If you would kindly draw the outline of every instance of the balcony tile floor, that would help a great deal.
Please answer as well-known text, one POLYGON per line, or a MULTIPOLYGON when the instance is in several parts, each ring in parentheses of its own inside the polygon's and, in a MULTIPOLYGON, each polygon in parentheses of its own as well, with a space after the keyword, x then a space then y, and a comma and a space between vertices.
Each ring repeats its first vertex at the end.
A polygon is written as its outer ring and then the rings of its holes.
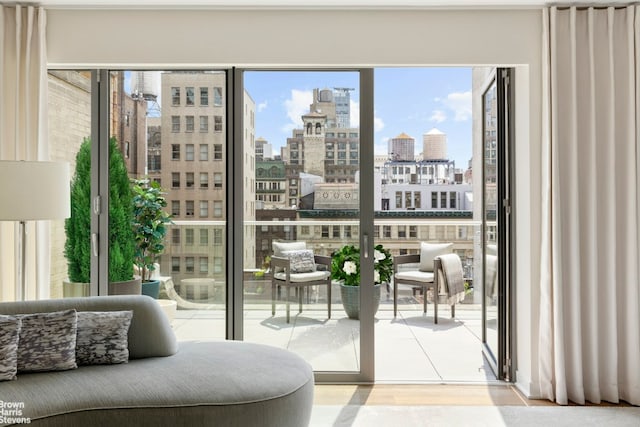
MULTIPOLYGON (((482 354, 480 305, 458 304, 456 308, 456 318, 451 319, 449 306, 439 305, 439 324, 433 322, 433 305, 429 304, 427 316, 423 316, 421 304, 404 304, 400 306, 398 317, 394 319, 392 303, 383 301, 375 319, 376 383, 498 383, 482 354)), ((286 324, 283 304, 278 304, 275 316, 271 316, 270 305, 247 305, 244 314, 245 340, 289 349, 309 361, 316 371, 357 371, 359 367, 359 322, 347 318, 340 304, 332 305, 332 319, 328 320, 326 306, 322 304, 305 305, 303 312, 297 315, 297 306, 292 304, 291 322, 286 324)), ((179 340, 200 340, 223 339, 225 324, 223 310, 178 310, 172 324, 179 340)))

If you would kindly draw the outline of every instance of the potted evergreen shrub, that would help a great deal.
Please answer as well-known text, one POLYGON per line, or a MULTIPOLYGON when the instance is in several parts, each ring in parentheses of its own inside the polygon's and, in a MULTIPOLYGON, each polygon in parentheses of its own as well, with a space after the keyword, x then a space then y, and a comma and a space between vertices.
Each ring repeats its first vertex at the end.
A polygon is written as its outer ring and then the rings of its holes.
POLYGON ((142 281, 142 293, 157 299, 159 295, 159 280, 151 280, 151 274, 156 268, 156 262, 159 256, 164 250, 164 240, 167 230, 166 225, 171 223, 171 216, 163 210, 167 205, 163 190, 157 182, 146 179, 131 180, 133 196, 133 218, 132 225, 136 243, 135 254, 135 263, 140 273, 142 281))
MULTIPOLYGON (((359 319, 360 296, 359 292, 359 288, 361 284, 360 263, 360 249, 352 245, 345 245, 338 251, 333 254, 331 268, 331 279, 340 282, 341 295, 343 306, 349 318, 354 319, 359 319)), ((380 298, 380 288, 383 283, 388 284, 393 273, 393 261, 390 252, 379 243, 374 249, 374 314, 378 310, 380 298)))
MULTIPOLYGON (((109 140, 109 214, 108 247, 109 253, 108 268, 109 294, 140 294, 140 279, 133 276, 135 243, 131 223, 133 215, 132 197, 126 165, 114 137, 109 140)), ((89 295, 91 252, 91 142, 89 138, 85 138, 77 154, 75 171, 71 185, 71 216, 64 222, 67 239, 65 243, 65 256, 68 262, 69 282, 64 284, 64 297, 89 295)))
POLYGON ((63 297, 70 297, 89 296, 91 253, 91 179, 90 175, 91 155, 90 141, 85 138, 76 156, 76 163, 74 175, 72 178, 70 194, 71 210, 70 217, 65 220, 65 226, 66 238, 64 254, 68 262, 68 274, 69 280, 63 283, 63 297))

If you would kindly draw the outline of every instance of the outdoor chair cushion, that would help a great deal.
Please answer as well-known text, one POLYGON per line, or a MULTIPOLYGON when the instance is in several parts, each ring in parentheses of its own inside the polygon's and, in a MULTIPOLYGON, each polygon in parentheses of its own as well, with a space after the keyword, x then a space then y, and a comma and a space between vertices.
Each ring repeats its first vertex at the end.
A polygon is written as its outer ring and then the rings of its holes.
POLYGON ((272 242, 274 255, 278 257, 285 257, 285 254, 283 252, 287 251, 302 250, 306 249, 306 242, 302 241, 297 241, 293 242, 272 242))
POLYGON ((433 261, 437 256, 452 253, 453 243, 437 243, 421 242, 420 247, 420 265, 419 270, 425 272, 433 272, 434 268, 434 263, 433 261))
MULTIPOLYGON (((314 272, 302 273, 290 273, 290 282, 295 282, 300 283, 321 280, 326 279, 331 273, 327 271, 312 271, 314 272)), ((279 280, 286 280, 286 273, 282 272, 274 273, 274 277, 279 280)))
POLYGON ((414 270, 409 271, 405 271, 399 272, 395 274, 395 278, 403 280, 411 280, 429 283, 434 281, 434 272, 429 272, 414 270))

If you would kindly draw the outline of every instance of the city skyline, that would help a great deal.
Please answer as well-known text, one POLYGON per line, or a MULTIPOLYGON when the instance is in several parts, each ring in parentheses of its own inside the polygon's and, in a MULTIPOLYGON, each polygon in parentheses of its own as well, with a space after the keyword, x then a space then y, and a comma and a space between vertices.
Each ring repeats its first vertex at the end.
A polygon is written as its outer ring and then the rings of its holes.
MULTIPOLYGON (((435 128, 446 134, 448 157, 456 162, 456 167, 466 169, 472 154, 471 79, 471 67, 433 67, 429 68, 375 68, 374 74, 375 155, 388 154, 388 141, 404 132, 415 139, 415 156, 422 152, 423 135, 435 128)), ((351 125, 358 128, 359 112, 359 86, 358 73, 348 71, 344 72, 324 71, 315 72, 299 71, 250 71, 245 73, 245 88, 256 104, 256 117, 255 122, 256 138, 263 138, 273 145, 275 155, 294 129, 302 127, 301 115, 309 112, 314 88, 322 89, 338 87, 354 88, 351 92, 351 125)))
MULTIPOLYGON (((472 80, 470 67, 407 67, 403 68, 374 68, 374 151, 376 155, 388 155, 388 142, 403 133, 415 138, 415 156, 422 152, 424 134, 435 128, 447 135, 447 157, 455 162, 457 168, 466 169, 472 154, 472 105, 471 92, 472 80)), ((279 154, 280 148, 284 146, 293 129, 302 127, 301 116, 309 112, 309 106, 312 102, 313 89, 351 88, 351 122, 353 127, 359 127, 359 115, 360 97, 358 72, 352 71, 247 71, 244 75, 245 89, 256 104, 255 138, 264 138, 273 146, 274 154, 279 154)), ((125 76, 125 91, 131 94, 131 71, 126 71, 125 76)), ((160 115, 160 111, 154 110, 149 115, 160 115)))

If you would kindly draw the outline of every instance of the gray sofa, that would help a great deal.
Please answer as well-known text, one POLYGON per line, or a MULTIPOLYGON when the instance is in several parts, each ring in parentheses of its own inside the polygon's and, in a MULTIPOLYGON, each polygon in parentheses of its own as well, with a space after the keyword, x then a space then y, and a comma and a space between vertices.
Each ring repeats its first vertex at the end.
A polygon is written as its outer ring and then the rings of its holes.
POLYGON ((314 386, 313 372, 309 364, 299 357, 283 349, 243 342, 223 341, 177 342, 171 326, 159 305, 151 298, 144 296, 113 296, 22 302, 0 303, 0 314, 22 314, 58 311, 73 308, 79 311, 105 311, 134 310, 128 336, 130 359, 126 364, 81 366, 76 369, 52 372, 18 373, 17 380, 0 382, 0 401, 23 403, 22 415, 38 426, 239 426, 307 426, 310 420, 314 386))

